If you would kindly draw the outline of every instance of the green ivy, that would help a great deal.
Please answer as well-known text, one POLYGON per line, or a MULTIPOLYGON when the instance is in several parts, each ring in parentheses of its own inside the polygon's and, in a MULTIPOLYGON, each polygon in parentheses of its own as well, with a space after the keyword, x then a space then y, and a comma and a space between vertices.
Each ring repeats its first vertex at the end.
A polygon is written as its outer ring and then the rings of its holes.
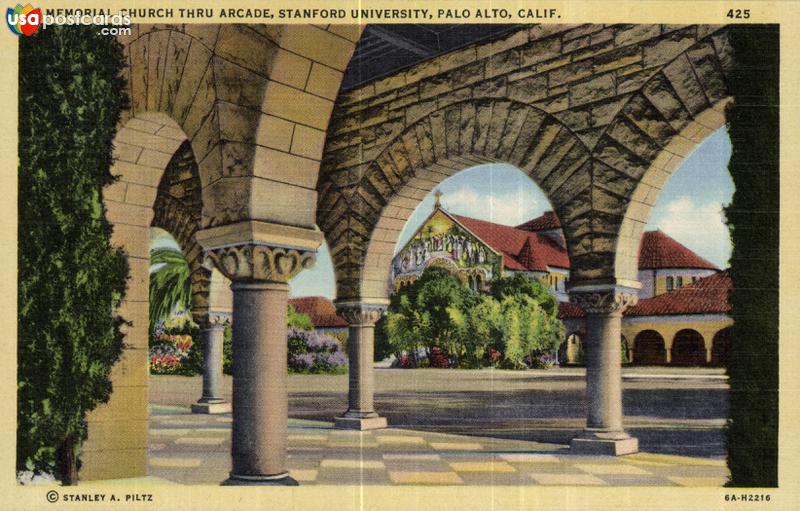
POLYGON ((120 73, 122 66, 122 47, 111 37, 98 35, 96 27, 50 27, 34 36, 19 38, 19 95, 18 352, 17 470, 54 473, 65 485, 76 483, 80 446, 87 434, 86 413, 108 399, 111 393, 110 371, 123 349, 122 319, 111 314, 124 296, 129 265, 123 252, 110 246, 111 225, 106 221, 101 195, 103 187, 115 181, 110 172, 114 131, 127 102, 120 73))
POLYGON ((736 63, 729 84, 734 100, 726 112, 733 152, 728 166, 736 188, 731 205, 725 210, 733 244, 731 263, 732 291, 729 297, 734 321, 728 367, 730 379, 730 419, 727 431, 728 466, 731 473, 730 487, 762 487, 777 486, 778 384, 779 152, 779 31, 777 25, 748 25, 735 27, 730 34, 736 63))

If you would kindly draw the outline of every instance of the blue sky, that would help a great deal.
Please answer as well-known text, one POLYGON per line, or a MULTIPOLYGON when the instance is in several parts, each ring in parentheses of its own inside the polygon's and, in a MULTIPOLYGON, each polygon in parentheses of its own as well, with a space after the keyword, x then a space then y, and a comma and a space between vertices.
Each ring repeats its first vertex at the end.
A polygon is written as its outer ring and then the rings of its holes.
MULTIPOLYGON (((727 228, 724 224, 722 207, 731 201, 734 186, 726 167, 731 154, 731 144, 725 128, 721 128, 704 141, 684 162, 668 181, 651 213, 647 230, 660 229, 721 268, 726 268, 731 249, 727 228)), ((443 194, 441 203, 450 212, 508 225, 517 225, 552 209, 547 198, 533 181, 516 168, 503 164, 492 164, 468 169, 442 182, 438 188, 443 194)), ((313 269, 304 271, 289 283, 291 296, 307 296, 318 295, 335 298, 335 283, 332 263, 327 246, 323 244, 318 253, 317 263, 313 269)), ((432 211, 434 196, 432 191, 418 206, 402 232, 396 248, 400 249, 432 211)), ((175 243, 156 236, 152 242, 156 245, 175 243)))

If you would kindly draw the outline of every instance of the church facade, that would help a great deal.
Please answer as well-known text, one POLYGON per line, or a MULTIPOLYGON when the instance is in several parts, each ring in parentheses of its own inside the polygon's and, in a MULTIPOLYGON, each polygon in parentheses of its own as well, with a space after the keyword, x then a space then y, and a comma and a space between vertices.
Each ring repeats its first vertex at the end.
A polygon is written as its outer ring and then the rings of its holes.
MULTIPOLYGON (((565 339, 559 351, 559 363, 564 364, 582 364, 586 328, 584 314, 580 307, 569 302, 567 290, 570 274, 570 263, 558 216, 551 211, 515 227, 453 214, 443 209, 438 193, 433 212, 393 258, 389 292, 396 292, 413 282, 429 267, 442 267, 453 273, 464 285, 476 290, 487 290, 495 278, 521 273, 535 279, 549 289, 559 301, 559 316, 565 324, 565 339)), ((732 283, 729 275, 661 231, 648 231, 643 234, 639 250, 638 277, 641 285, 638 304, 626 310, 623 317, 621 346, 623 361, 639 365, 674 365, 687 366, 724 365, 729 347, 730 318, 727 295, 732 283)))

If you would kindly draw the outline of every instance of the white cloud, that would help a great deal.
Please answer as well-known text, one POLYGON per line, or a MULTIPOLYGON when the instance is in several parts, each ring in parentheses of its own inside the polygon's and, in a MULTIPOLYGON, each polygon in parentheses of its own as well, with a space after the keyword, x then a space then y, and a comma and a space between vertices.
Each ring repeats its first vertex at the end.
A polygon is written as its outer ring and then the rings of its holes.
POLYGON ((703 257, 723 268, 727 266, 731 250, 728 228, 725 224, 721 204, 715 201, 699 204, 695 202, 689 197, 682 196, 666 204, 663 213, 653 228, 659 228, 663 231, 703 257))
POLYGON ((521 189, 501 194, 482 194, 469 187, 463 187, 457 190, 446 193, 442 198, 442 204, 446 210, 453 213, 507 225, 517 225, 537 216, 537 213, 541 213, 539 204, 533 195, 521 189))

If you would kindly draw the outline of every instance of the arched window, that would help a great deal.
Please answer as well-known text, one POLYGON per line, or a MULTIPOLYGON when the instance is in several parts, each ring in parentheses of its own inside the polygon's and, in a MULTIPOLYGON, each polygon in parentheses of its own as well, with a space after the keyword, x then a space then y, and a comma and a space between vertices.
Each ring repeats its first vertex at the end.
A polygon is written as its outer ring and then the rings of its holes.
POLYGON ((672 346, 672 362, 674 365, 689 366, 696 366, 705 365, 706 361, 706 351, 703 336, 698 332, 691 329, 685 329, 678 331, 674 338, 672 346))
POLYGON ((668 292, 673 290, 674 288, 674 278, 670 276, 666 278, 666 288, 668 292))
POLYGON ((726 327, 715 334, 712 344, 712 358, 711 363, 715 366, 723 366, 727 364, 728 355, 730 351, 731 341, 731 327, 726 327))
POLYGON ((653 330, 646 330, 639 333, 634 339, 633 356, 633 363, 639 365, 664 365, 666 362, 666 351, 663 337, 657 332, 653 330))

